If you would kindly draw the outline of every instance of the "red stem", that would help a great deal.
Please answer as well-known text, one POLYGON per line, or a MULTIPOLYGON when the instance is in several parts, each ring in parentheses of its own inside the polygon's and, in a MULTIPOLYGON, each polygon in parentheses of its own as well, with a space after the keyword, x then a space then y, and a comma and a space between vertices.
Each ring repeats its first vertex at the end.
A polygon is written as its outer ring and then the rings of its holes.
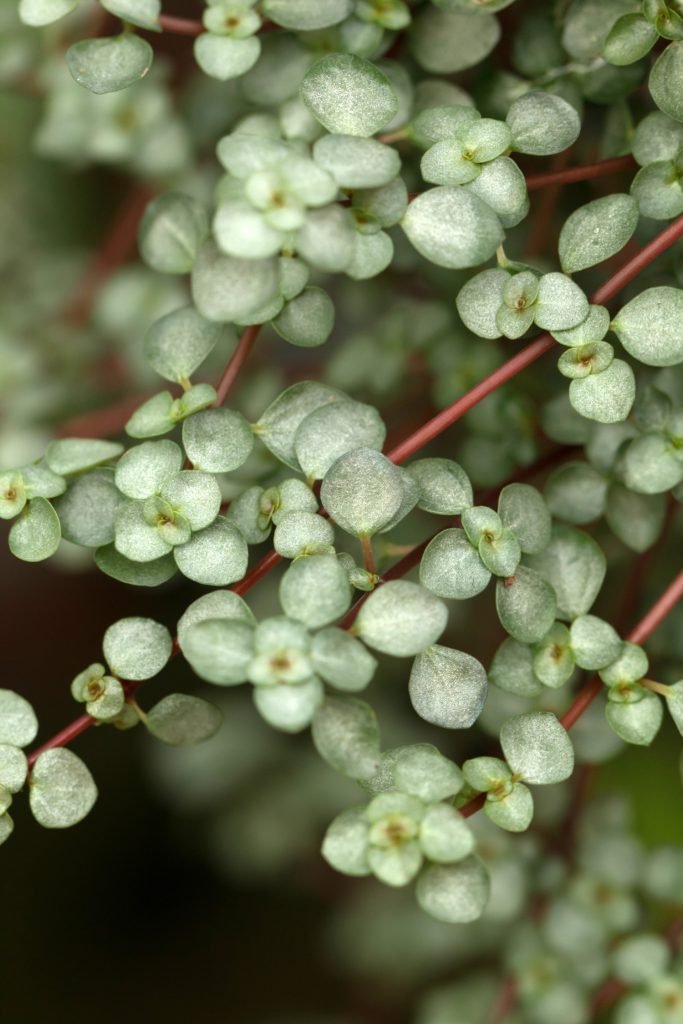
POLYGON ((77 737, 88 729, 96 721, 90 715, 84 714, 64 728, 49 740, 32 752, 28 757, 29 766, 32 766, 40 755, 44 752, 54 748, 66 746, 77 737))
MULTIPOLYGON (((29 766, 33 765, 40 754, 54 748, 66 746, 98 721, 85 713, 28 755, 29 766)), ((250 589, 280 561, 281 557, 274 550, 265 556, 249 571, 245 577, 231 588, 236 593, 242 595, 250 589)), ((124 682, 124 687, 127 695, 131 695, 138 689, 139 683, 124 682)), ((174 638, 172 655, 178 654, 179 649, 177 638, 174 638)))
POLYGON ((626 264, 620 269, 592 295, 591 302, 598 304, 603 304, 608 302, 638 275, 642 270, 673 245, 683 236, 683 216, 680 216, 641 250, 626 264))
MULTIPOLYGON (((683 596, 683 570, 678 575, 664 592, 646 615, 634 628, 628 635, 626 639, 633 643, 639 644, 646 640, 662 621, 673 609, 683 596)), ((594 676, 579 693, 570 707, 560 720, 567 730, 571 728, 601 691, 604 686, 599 676, 594 676)))
MULTIPOLYGON (((656 628, 673 609, 683 595, 683 572, 682 570, 663 593, 644 617, 627 636, 628 641, 639 643, 647 639, 656 628)), ((571 706, 560 719, 561 724, 569 731, 604 687, 600 677, 595 675, 578 694, 571 706)), ((464 817, 468 817, 480 809, 485 800, 485 795, 481 794, 458 810, 464 817)))
POLYGON ((554 346, 555 340, 548 334, 542 334, 450 406, 443 410, 389 452, 386 456, 393 462, 400 463, 414 454, 461 418, 482 400, 543 355, 554 346))
MULTIPOLYGON (((554 342, 549 334, 539 337, 450 407, 444 410, 391 451, 388 456, 393 462, 401 462, 437 436, 499 386, 536 360, 553 346, 554 342)), ((683 235, 683 216, 675 221, 642 250, 593 295, 592 302, 607 301, 641 270, 683 235)), ((650 633, 673 607, 683 592, 683 574, 682 572, 649 613, 628 638, 638 642, 650 633)), ((280 560, 280 556, 272 550, 232 589, 241 594, 245 592, 272 569, 280 560)), ((599 692, 599 686, 594 693, 595 679, 586 686, 561 721, 569 721, 571 726, 599 692), (578 701, 581 709, 578 715, 573 710, 578 701)), ((42 746, 41 750, 62 745, 88 728, 95 721, 88 716, 84 716, 42 746)), ((244 342, 244 354, 241 358, 240 366, 255 338, 250 335, 249 347, 244 337, 254 329, 247 327, 237 348, 244 342)), ((476 801, 472 801, 460 810, 465 816, 475 812, 469 809, 476 801)), ((235 361, 237 349, 230 362, 235 361)))
POLYGON ((628 635, 626 639, 635 644, 639 644, 649 637, 650 635, 683 597, 683 570, 678 575, 646 615, 628 635))
POLYGON ((560 185, 590 179, 628 169, 634 168, 637 164, 631 155, 626 155, 589 164, 535 175, 526 176, 527 191, 533 191, 548 186, 560 185))
POLYGON ((203 33, 205 30, 201 22, 168 15, 161 15, 159 18, 159 23, 164 31, 180 35, 195 37, 203 33))
POLYGON ((283 559, 276 551, 271 550, 248 572, 244 579, 238 582, 231 588, 236 594, 241 595, 245 593, 249 590, 275 567, 283 559))
MULTIPOLYGON (((399 463, 414 454, 463 416, 487 396, 550 350, 556 344, 550 334, 545 333, 528 345, 454 403, 439 413, 388 453, 388 458, 399 463)), ((671 224, 639 252, 591 296, 590 301, 596 304, 601 304, 609 301, 647 266, 683 236, 683 215, 671 224)))
POLYGON ((255 342, 262 325, 251 325, 244 330, 217 386, 217 397, 213 405, 218 406, 222 405, 235 382, 255 342))

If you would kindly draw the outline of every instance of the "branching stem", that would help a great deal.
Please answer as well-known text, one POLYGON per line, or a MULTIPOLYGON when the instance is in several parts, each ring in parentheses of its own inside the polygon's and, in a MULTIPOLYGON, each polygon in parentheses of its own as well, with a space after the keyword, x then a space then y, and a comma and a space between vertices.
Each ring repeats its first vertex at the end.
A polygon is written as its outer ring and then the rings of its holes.
MULTIPOLYGON (((519 352, 450 406, 440 412, 388 453, 388 458, 397 463, 403 462, 460 419, 486 397, 554 347, 555 342, 550 334, 544 333, 519 352)), ((683 215, 671 224, 621 268, 591 296, 591 303, 602 304, 611 299, 646 267, 683 236, 683 215)))
MULTIPOLYGON (((665 590, 649 611, 627 636, 628 641, 639 643, 647 639, 683 596, 683 570, 665 590)), ((571 729, 595 698, 603 689, 604 685, 599 676, 594 676, 578 694, 570 707, 559 720, 566 730, 571 729)), ((459 809, 463 817, 469 817, 482 807, 485 799, 485 794, 481 794, 459 809)))

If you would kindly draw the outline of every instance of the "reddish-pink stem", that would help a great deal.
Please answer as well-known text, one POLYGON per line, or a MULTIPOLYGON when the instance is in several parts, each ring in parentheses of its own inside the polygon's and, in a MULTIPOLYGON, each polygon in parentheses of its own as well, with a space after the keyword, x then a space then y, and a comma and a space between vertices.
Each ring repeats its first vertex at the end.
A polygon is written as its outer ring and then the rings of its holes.
POLYGON ((201 22, 183 18, 167 15, 161 15, 159 18, 159 23, 164 31, 176 34, 195 37, 201 34, 205 31, 201 22))
MULTIPOLYGON (((646 615, 634 628, 628 635, 626 639, 633 643, 639 644, 646 640, 663 620, 672 610, 683 596, 683 570, 673 581, 646 615)), ((603 684, 599 676, 594 676, 579 693, 570 707, 560 720, 566 729, 570 729, 602 690, 603 684)))
MULTIPOLYGON (((674 608, 683 595, 683 570, 678 575, 667 588, 644 617, 627 636, 628 640, 634 643, 640 643, 648 638, 657 627, 674 608)), ((565 729, 570 730, 604 687, 599 676, 594 676, 578 694, 570 707, 560 719, 565 729)), ((484 795, 481 794, 459 809, 461 814, 467 817, 479 810, 484 802, 484 795)))
POLYGON ((236 583, 231 589, 236 593, 240 595, 244 594, 271 571, 278 564, 282 561, 282 557, 276 551, 271 550, 248 572, 244 579, 236 583))
POLYGON ((450 406, 444 409, 388 453, 387 457, 396 463, 400 463, 414 454, 460 419, 486 397, 542 356, 554 346, 554 339, 548 334, 543 334, 528 345, 450 406))
POLYGON ((213 405, 218 406, 222 405, 235 382, 255 342, 262 325, 250 325, 244 330, 217 386, 217 397, 213 405))
POLYGON ((606 175, 633 168, 637 165, 634 159, 630 154, 593 163, 535 175, 526 176, 527 191, 533 191, 548 186, 562 185, 606 175))
MULTIPOLYGON (((40 754, 54 748, 65 746, 95 724, 96 720, 89 715, 84 714, 63 729, 31 753, 28 757, 29 765, 33 765, 40 754)), ((249 571, 245 577, 231 588, 236 593, 242 595, 248 591, 280 561, 281 557, 275 551, 271 551, 265 556, 249 571)), ((134 694, 140 684, 126 681, 123 685, 128 697, 134 694)), ((179 649, 178 640, 174 637, 172 655, 178 654, 179 649)))
POLYGON ((639 644, 646 640, 683 597, 683 570, 678 575, 645 616, 628 635, 626 639, 635 644, 639 644))
MULTIPOLYGON (((393 462, 401 462, 417 451, 459 419, 485 397, 549 350, 554 343, 550 335, 542 335, 451 406, 444 410, 391 451, 388 456, 393 462)), ((675 221, 634 257, 593 295, 592 302, 607 301, 646 266, 683 235, 683 216, 675 221)), ((671 609, 683 592, 683 572, 629 637, 636 642, 648 635, 671 609)), ((270 571, 281 559, 273 550, 260 561, 234 589, 238 593, 244 593, 270 571)), ((593 691, 595 680, 591 681, 564 716, 563 721, 569 720, 571 726, 599 692, 599 686, 593 691), (581 709, 578 715, 573 710, 578 702, 581 709)), ((88 728, 95 721, 84 715, 77 723, 73 723, 42 747, 41 750, 59 746, 88 728), (70 733, 76 727, 75 734, 70 733)), ((240 345, 244 342, 244 353, 241 357, 240 366, 255 338, 250 336, 249 345, 244 338, 252 328, 244 332, 240 345)), ((460 811, 466 816, 474 811, 467 809, 476 802, 472 801, 460 811)), ((237 353, 237 349, 231 360, 231 364, 237 353)), ((233 378, 227 382, 230 388, 233 378)))
POLYGON ((42 745, 34 750, 28 757, 29 766, 32 766, 40 755, 44 752, 54 748, 66 746, 81 734, 94 724, 95 720, 89 714, 84 714, 71 723, 42 745))
MULTIPOLYGON (((554 346, 554 339, 547 333, 537 338, 454 403, 439 413, 393 449, 388 455, 391 460, 399 463, 410 457, 462 417, 487 396, 539 358, 554 346)), ((647 266, 683 236, 683 217, 682 215, 640 251, 591 296, 591 303, 601 304, 609 301, 647 266)))
POLYGON ((603 304, 608 302, 636 277, 647 266, 683 237, 683 216, 680 216, 643 248, 626 264, 620 269, 592 295, 591 301, 596 304, 603 304))

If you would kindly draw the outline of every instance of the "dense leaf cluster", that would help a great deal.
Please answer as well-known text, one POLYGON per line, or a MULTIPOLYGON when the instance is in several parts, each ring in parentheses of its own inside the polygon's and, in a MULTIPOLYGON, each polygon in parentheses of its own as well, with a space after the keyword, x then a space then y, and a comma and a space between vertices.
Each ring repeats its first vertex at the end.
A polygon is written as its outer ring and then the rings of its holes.
MULTIPOLYGON (((546 5, 500 0, 209 0, 200 23, 189 23, 199 72, 197 125, 173 112, 163 66, 151 69, 157 40, 172 26, 157 0, 100 0, 123 30, 70 41, 63 67, 51 69, 37 148, 52 157, 119 164, 155 186, 138 228, 139 252, 151 275, 109 281, 98 317, 104 335, 127 335, 124 307, 144 326, 142 380, 167 382, 136 405, 119 440, 61 435, 0 473, 0 517, 9 521, 9 549, 21 561, 40 562, 72 546, 89 550, 99 570, 120 583, 149 588, 184 579, 210 589, 187 605, 175 630, 147 617, 123 617, 105 631, 101 657, 74 675, 70 693, 91 720, 125 730, 139 724, 168 746, 208 741, 221 728, 223 700, 173 692, 144 711, 137 691, 179 653, 200 680, 219 688, 247 685, 258 716, 283 734, 310 731, 315 752, 335 773, 358 784, 359 797, 328 824, 321 854, 334 869, 401 888, 414 882, 417 904, 434 919, 454 926, 505 918, 505 966, 517 988, 520 1024, 583 1024, 592 992, 613 975, 621 985, 616 1024, 674 1024, 682 1002, 680 962, 646 917, 646 900, 682 900, 680 857, 670 852, 644 854, 618 808, 569 821, 569 862, 543 853, 532 827, 577 769, 609 759, 625 744, 651 745, 667 712, 683 734, 681 644, 663 659, 666 682, 651 679, 647 629, 638 642, 595 603, 622 548, 640 554, 654 548, 683 497, 683 284, 679 223, 683 207, 683 8, 663 0, 574 0, 546 5), (580 152, 596 126, 607 137, 600 156, 624 158, 632 180, 565 211, 555 250, 538 252, 529 237, 530 193, 538 158, 580 152), (316 380, 293 364, 296 382, 254 376, 248 401, 233 403, 231 389, 259 329, 271 329, 275 362, 330 342, 330 356, 316 380), (404 742, 384 744, 374 706, 386 657, 409 660, 402 676, 413 715, 404 742), (397 450, 388 445, 392 397, 405 404, 415 368, 430 375, 432 404, 457 413, 418 429, 397 450), (540 373, 528 391, 513 388, 515 344, 541 331, 566 383, 540 373), (448 641, 470 612, 462 606, 490 588, 488 663, 448 641), (536 864, 543 911, 522 922, 523 899, 506 912, 495 858, 502 849, 514 884, 536 864), (489 375, 501 384, 473 400, 458 448, 420 450, 459 417, 458 405, 489 375), (266 570, 283 561, 270 608, 242 597, 266 571, 251 550, 267 543, 266 570), (561 451, 539 487, 517 478, 550 441, 561 451), (582 716, 582 673, 594 673, 591 696, 604 692, 604 713, 582 716), (611 292, 590 292, 594 267, 627 268, 611 292), (452 729, 464 737, 460 764, 423 738, 425 722, 451 751, 452 729), (490 63, 510 13, 509 68, 490 63), (653 246, 631 273, 635 239, 653 246), (630 281, 657 256, 664 257, 644 280, 630 281), (203 148, 212 169, 192 165, 203 148)), ((13 832, 9 806, 25 785, 37 822, 52 829, 76 824, 98 796, 89 770, 68 747, 47 742, 28 763, 38 719, 23 696, 0 690, 0 843, 13 832)), ((425 999, 418 1024, 467 1024, 489 1011, 486 978, 439 991, 425 999)), ((20 0, 19 15, 25 26, 85 25, 77 0, 20 0)), ((7 345, 22 380, 20 346, 7 345)))

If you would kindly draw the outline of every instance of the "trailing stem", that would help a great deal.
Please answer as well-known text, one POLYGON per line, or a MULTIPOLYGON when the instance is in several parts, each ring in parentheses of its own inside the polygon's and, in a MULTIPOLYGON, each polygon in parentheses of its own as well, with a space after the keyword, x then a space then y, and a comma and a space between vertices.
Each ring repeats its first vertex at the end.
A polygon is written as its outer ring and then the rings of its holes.
MULTIPOLYGON (((417 452, 459 419, 485 397, 553 347, 554 341, 551 335, 545 334, 533 341, 470 391, 421 427, 388 453, 388 458, 398 464, 417 452)), ((645 267, 683 236, 683 215, 656 237, 594 293, 591 302, 607 302, 645 267)), ((683 571, 628 637, 633 643, 639 643, 649 635, 683 595, 683 571)), ((246 329, 225 370, 219 386, 219 393, 227 394, 253 345, 259 328, 255 325, 246 329)), ((601 690, 602 685, 599 678, 590 681, 560 721, 569 730, 601 690)), ((282 558, 272 550, 232 590, 242 595, 280 562, 282 558)), ((87 729, 95 721, 89 716, 82 716, 44 745, 39 751, 63 745, 87 729)), ((482 807, 483 800, 478 797, 460 810, 466 817, 482 807)), ((405 571, 418 560, 423 546, 419 545, 404 561, 405 571)))
MULTIPOLYGON (((554 347, 555 342, 550 334, 544 333, 519 352, 450 406, 443 410, 394 448, 387 456, 398 464, 417 452, 462 417, 482 400, 554 347)), ((647 266, 683 236, 683 215, 671 224, 621 268, 590 297, 593 304, 602 304, 609 301, 647 266)))
MULTIPOLYGON (((666 589, 648 612, 628 635, 626 639, 634 643, 640 643, 647 639, 683 596, 683 570, 666 589)), ((600 676, 594 676, 578 694, 570 707, 559 720, 566 730, 570 730, 604 687, 600 676)), ((469 817, 483 807, 486 798, 484 794, 480 794, 458 810, 465 817, 469 817)))
POLYGON ((218 395, 213 405, 218 406, 222 405, 233 386, 252 348, 261 329, 261 325, 251 325, 244 330, 234 351, 225 368, 216 390, 218 395))

